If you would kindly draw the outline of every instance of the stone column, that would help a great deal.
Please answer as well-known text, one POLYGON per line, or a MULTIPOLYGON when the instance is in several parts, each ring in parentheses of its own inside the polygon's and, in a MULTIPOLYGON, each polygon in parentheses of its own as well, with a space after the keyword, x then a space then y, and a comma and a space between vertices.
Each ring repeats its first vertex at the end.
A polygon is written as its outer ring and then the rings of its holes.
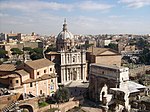
POLYGON ((36 83, 36 94, 38 97, 38 82, 34 82, 36 83))
POLYGON ((49 95, 48 90, 49 89, 48 84, 48 80, 46 80, 46 95, 49 95))
POLYGON ((61 83, 65 82, 64 81, 64 69, 61 68, 61 83))

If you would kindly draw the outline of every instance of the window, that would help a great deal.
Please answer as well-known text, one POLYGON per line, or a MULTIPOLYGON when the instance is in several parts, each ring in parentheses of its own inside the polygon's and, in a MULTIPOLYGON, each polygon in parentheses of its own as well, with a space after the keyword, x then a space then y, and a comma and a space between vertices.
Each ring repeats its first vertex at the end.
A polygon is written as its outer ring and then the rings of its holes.
POLYGON ((12 84, 12 80, 10 80, 11 85, 12 84))
POLYGON ((44 70, 44 73, 46 73, 46 70, 44 70))
POLYGON ((51 79, 51 82, 53 82, 53 79, 51 79))
POLYGON ((50 68, 50 71, 52 71, 52 68, 50 68))
POLYGON ((16 84, 17 83, 20 81, 16 80, 16 84))
POLYGON ((30 86, 31 88, 33 86, 31 81, 30 86))
POLYGON ((73 58, 73 62, 75 62, 75 55, 73 58))
POLYGON ((37 75, 39 75, 39 72, 37 72, 37 75))
POLYGON ((42 90, 40 90, 40 94, 42 94, 42 90))

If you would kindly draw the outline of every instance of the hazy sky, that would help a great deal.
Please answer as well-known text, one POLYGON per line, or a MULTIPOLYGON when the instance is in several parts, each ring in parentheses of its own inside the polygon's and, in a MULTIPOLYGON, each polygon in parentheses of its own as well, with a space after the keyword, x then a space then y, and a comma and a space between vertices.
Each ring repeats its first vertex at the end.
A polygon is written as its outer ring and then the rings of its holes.
POLYGON ((50 35, 51 34, 58 34, 62 29, 62 25, 65 17, 67 19, 68 29, 70 31, 74 34, 90 34, 121 33, 145 34, 150 33, 150 0, 0 0, 0 32, 7 32, 7 33, 11 31, 31 34, 32 31, 36 33, 45 35, 46 34, 50 35))

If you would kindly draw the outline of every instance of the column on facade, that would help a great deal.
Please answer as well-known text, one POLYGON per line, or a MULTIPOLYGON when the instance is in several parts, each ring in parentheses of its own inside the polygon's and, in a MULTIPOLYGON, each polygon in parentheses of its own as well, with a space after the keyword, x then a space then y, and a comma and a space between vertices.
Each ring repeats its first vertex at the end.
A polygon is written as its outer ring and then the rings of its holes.
POLYGON ((64 81, 64 69, 61 68, 61 83, 65 82, 64 81))
POLYGON ((66 68, 66 83, 68 80, 68 68, 66 68))
POLYGON ((66 82, 66 69, 63 69, 63 77, 64 75, 63 83, 66 82))
POLYGON ((38 82, 34 82, 36 83, 36 94, 38 97, 38 82))
POLYGON ((70 68, 66 69, 68 70, 68 81, 70 81, 70 68))
POLYGON ((24 86, 24 96, 26 93, 26 84, 22 85, 24 86))
POLYGON ((80 79, 79 68, 78 66, 77 68, 77 75, 79 81, 80 79))
POLYGON ((48 93, 49 86, 48 88, 48 80, 46 80, 46 95, 50 95, 48 93))
POLYGON ((70 70, 70 77, 72 81, 73 79, 73 75, 72 77, 73 71, 72 67, 70 70))
POLYGON ((80 66, 78 69, 79 78, 81 81, 81 75, 80 66))
POLYGON ((83 80, 84 80, 85 68, 84 66, 83 68, 82 79, 83 80))
POLYGON ((61 64, 64 64, 64 59, 65 59, 63 54, 62 56, 61 54, 61 64))

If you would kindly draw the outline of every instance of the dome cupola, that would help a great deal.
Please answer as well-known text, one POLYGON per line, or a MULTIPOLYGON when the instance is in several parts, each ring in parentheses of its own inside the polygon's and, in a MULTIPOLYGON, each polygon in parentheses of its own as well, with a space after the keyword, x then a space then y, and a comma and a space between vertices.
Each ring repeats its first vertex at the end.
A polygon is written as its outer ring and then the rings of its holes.
POLYGON ((67 26, 66 20, 65 18, 63 26, 63 30, 58 34, 56 42, 57 50, 60 51, 70 49, 73 45, 74 47, 74 37, 72 33, 68 31, 67 26))

